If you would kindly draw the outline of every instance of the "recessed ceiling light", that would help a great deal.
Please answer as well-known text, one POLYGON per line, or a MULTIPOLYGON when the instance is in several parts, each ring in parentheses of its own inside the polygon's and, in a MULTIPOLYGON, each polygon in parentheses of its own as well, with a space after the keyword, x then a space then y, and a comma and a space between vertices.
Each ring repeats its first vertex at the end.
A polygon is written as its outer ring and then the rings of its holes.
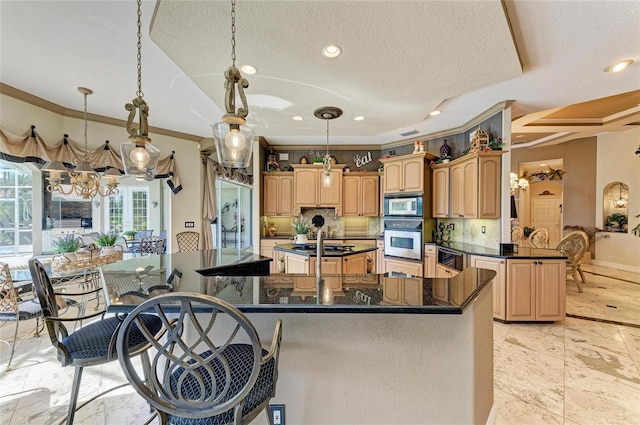
POLYGON ((365 119, 365 117, 363 116, 357 116, 353 118, 355 122, 356 121, 361 121, 365 119))
POLYGON ((337 45, 332 44, 325 47, 322 52, 325 57, 330 58, 334 58, 338 57, 341 53, 342 52, 341 47, 337 45))
POLYGON ((432 116, 436 116, 440 114, 442 112, 438 110, 435 110, 429 113, 431 114, 428 115, 432 116))
POLYGON ((538 165, 543 167, 548 165, 545 163, 541 163, 538 165))
POLYGON ((604 72, 609 72, 616 73, 620 72, 624 70, 635 61, 632 61, 634 60, 628 59, 611 65, 603 69, 604 72))
POLYGON ((257 68, 251 65, 245 65, 241 66, 241 71, 246 74, 252 75, 257 73, 257 68))
POLYGON ((296 121, 302 121, 303 119, 303 117, 301 116, 293 116, 292 119, 296 121))

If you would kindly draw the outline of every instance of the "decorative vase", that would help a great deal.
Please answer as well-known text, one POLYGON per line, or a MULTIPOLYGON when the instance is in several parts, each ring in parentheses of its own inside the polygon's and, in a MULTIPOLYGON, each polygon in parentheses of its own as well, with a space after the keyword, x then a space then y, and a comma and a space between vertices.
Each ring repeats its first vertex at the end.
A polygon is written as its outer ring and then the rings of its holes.
POLYGON ((116 252, 113 246, 104 246, 101 251, 101 254, 99 255, 103 256, 112 255, 116 253, 116 252))
POLYGON ((296 234, 296 243, 301 244, 308 243, 308 239, 307 234, 296 234))

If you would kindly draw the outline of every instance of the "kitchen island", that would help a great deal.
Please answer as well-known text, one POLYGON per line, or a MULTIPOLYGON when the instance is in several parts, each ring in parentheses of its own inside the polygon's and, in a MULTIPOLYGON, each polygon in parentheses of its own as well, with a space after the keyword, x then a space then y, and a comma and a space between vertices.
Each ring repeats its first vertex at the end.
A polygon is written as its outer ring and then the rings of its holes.
MULTIPOLYGON (((368 253, 378 250, 376 245, 361 244, 357 244, 325 244, 323 252, 321 254, 321 270, 323 274, 332 274, 336 275, 347 274, 362 274, 366 273, 370 270, 368 253)), ((315 273, 317 261, 317 246, 314 242, 305 244, 279 244, 272 249, 284 254, 280 257, 281 264, 278 270, 288 273, 298 273, 311 274, 315 273)))
MULTIPOLYGON (((322 424, 485 423, 490 419, 493 403, 493 369, 491 281, 496 273, 492 271, 469 267, 453 279, 435 279, 398 277, 370 274, 333 276, 340 279, 342 291, 319 301, 312 292, 298 295, 294 289, 295 279, 316 278, 308 275, 280 274, 259 277, 241 276, 204 276, 195 271, 199 266, 198 252, 138 258, 103 266, 101 270, 108 312, 127 312, 139 303, 159 293, 174 291, 198 292, 216 296, 235 305, 247 315, 263 338, 270 338, 276 319, 283 319, 283 335, 277 392, 272 404, 285 404, 287 423, 322 424)), ((267 423, 261 414, 254 423, 267 423)))

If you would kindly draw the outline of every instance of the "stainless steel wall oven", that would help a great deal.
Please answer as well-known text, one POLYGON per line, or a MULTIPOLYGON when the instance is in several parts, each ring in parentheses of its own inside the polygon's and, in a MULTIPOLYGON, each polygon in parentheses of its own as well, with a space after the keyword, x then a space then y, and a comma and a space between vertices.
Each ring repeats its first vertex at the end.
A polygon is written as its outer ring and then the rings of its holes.
POLYGON ((385 256, 397 257, 415 260, 422 260, 423 244, 422 227, 423 223, 422 219, 403 219, 385 218, 384 223, 384 252, 385 256))

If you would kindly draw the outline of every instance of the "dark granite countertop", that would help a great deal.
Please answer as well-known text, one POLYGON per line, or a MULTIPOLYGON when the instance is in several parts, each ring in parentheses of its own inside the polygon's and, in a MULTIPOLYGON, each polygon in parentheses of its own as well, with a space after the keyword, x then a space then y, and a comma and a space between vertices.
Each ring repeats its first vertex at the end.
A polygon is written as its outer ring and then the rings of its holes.
MULTIPOLYGON (((332 241, 355 240, 374 240, 383 239, 380 235, 361 234, 359 235, 334 235, 333 237, 323 239, 326 241, 332 241)), ((266 237, 260 238, 263 240, 289 240, 293 241, 294 236, 279 235, 274 237, 266 237)))
MULTIPOLYGON (((345 244, 329 245, 325 244, 325 249, 322 255, 324 257, 344 257, 365 252, 373 251, 377 250, 377 246, 366 244, 345 244)), ((307 257, 315 257, 317 254, 315 243, 310 241, 309 244, 280 244, 273 248, 276 251, 286 252, 307 257)))
MULTIPOLYGON (((489 283, 496 276, 494 271, 469 267, 451 279, 439 278, 393 277, 373 274, 355 275, 331 275, 323 276, 326 282, 342 289, 323 293, 320 303, 316 298, 316 278, 312 275, 278 274, 258 277, 249 276, 204 276, 196 271, 204 264, 212 264, 208 259, 216 257, 210 250, 154 256, 140 257, 106 265, 100 268, 108 312, 129 312, 137 305, 154 296, 169 292, 192 292, 212 295, 233 304, 243 312, 254 313, 337 313, 412 314, 462 314, 484 288, 490 287, 489 283)), ((263 256, 240 258, 240 264, 251 265, 254 260, 262 261, 263 256)))
POLYGON ((485 247, 471 244, 463 243, 454 242, 450 243, 434 244, 468 254, 511 259, 560 259, 567 258, 558 251, 554 249, 546 249, 518 246, 518 252, 505 252, 498 249, 485 247))

